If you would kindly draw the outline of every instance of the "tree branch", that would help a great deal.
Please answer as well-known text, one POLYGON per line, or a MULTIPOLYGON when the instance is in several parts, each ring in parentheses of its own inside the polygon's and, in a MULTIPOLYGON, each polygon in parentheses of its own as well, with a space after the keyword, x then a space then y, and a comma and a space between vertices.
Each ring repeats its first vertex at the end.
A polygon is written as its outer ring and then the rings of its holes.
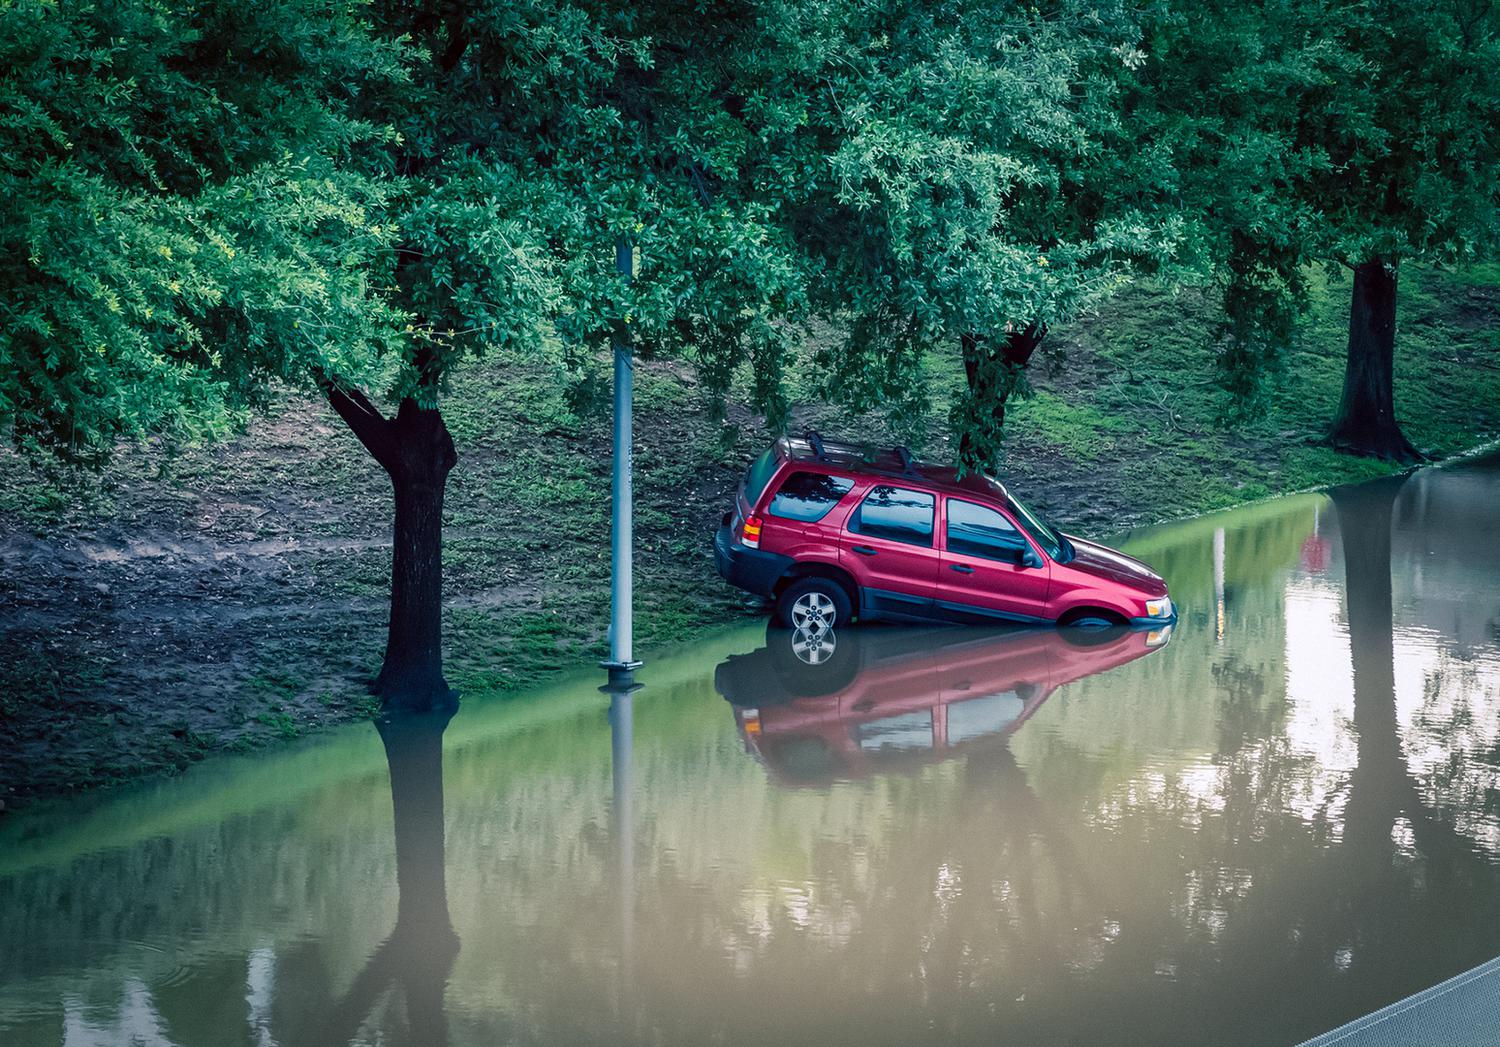
POLYGON ((331 406, 370 454, 383 465, 388 466, 393 457, 396 446, 392 423, 369 400, 358 388, 318 369, 315 373, 315 378, 327 397, 331 406))
POLYGON ((1005 361, 1017 367, 1027 367, 1033 354, 1047 333, 1047 325, 1041 319, 1034 319, 1025 327, 1009 331, 1002 349, 1002 356, 1005 361))

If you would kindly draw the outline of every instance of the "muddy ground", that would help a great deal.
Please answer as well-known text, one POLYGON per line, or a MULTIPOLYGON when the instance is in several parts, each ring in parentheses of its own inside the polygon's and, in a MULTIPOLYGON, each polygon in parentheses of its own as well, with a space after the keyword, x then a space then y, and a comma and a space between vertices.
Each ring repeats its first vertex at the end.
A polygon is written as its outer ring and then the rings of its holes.
MULTIPOLYGON (((174 459, 152 449, 106 474, 104 497, 85 498, 65 484, 50 495, 59 504, 46 514, 6 514, 0 541, 0 797, 12 808, 30 799, 184 766, 211 751, 247 749, 373 712, 365 684, 377 667, 384 638, 390 513, 388 481, 321 401, 290 395, 273 417, 257 421, 240 440, 174 459)), ((598 649, 605 634, 596 608, 579 611, 607 582, 607 524, 598 509, 577 515, 575 503, 608 491, 608 446, 590 426, 548 437, 548 453, 509 449, 501 430, 528 425, 522 410, 469 440, 450 488, 445 547, 450 678, 464 693, 513 690, 598 649), (512 493, 496 477, 521 471, 512 493)), ((645 642, 662 637, 657 587, 670 589, 677 608, 691 590, 707 620, 742 612, 745 602, 703 571, 702 546, 739 474, 735 467, 710 465, 668 490, 642 483, 639 540, 645 642)), ((642 419, 639 454, 647 463, 659 458, 699 418, 642 419)), ((5 461, 10 476, 29 474, 22 462, 5 461)))

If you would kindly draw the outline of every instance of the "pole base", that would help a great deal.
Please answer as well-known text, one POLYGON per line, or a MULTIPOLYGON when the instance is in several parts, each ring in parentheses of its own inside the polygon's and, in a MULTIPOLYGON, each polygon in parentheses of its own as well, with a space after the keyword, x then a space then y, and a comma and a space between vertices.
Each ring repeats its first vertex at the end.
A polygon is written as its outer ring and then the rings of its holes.
POLYGON ((640 661, 619 661, 603 660, 599 664, 608 671, 608 687, 638 687, 633 678, 633 672, 644 664, 640 661))

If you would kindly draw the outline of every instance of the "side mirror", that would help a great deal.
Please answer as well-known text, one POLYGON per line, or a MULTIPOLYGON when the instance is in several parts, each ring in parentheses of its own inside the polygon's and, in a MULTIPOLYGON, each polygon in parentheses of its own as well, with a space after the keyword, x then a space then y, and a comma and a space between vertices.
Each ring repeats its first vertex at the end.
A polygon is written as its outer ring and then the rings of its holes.
POLYGON ((1017 551, 1016 560, 1018 565, 1030 568, 1039 568, 1043 566, 1043 562, 1033 549, 1028 546, 1017 551))

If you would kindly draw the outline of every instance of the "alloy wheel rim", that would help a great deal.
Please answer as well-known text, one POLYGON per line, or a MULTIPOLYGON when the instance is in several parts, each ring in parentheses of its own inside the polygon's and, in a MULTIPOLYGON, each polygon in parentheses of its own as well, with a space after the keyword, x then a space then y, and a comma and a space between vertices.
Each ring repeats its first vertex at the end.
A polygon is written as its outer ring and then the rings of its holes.
POLYGON ((816 634, 832 628, 835 624, 837 612, 833 601, 824 593, 815 591, 803 594, 794 603, 791 610, 792 625, 798 630, 811 634, 816 634))
POLYGON ((792 636, 792 650, 796 657, 805 664, 813 666, 821 665, 830 659, 835 651, 837 641, 834 631, 829 627, 814 633, 799 629, 792 636))

